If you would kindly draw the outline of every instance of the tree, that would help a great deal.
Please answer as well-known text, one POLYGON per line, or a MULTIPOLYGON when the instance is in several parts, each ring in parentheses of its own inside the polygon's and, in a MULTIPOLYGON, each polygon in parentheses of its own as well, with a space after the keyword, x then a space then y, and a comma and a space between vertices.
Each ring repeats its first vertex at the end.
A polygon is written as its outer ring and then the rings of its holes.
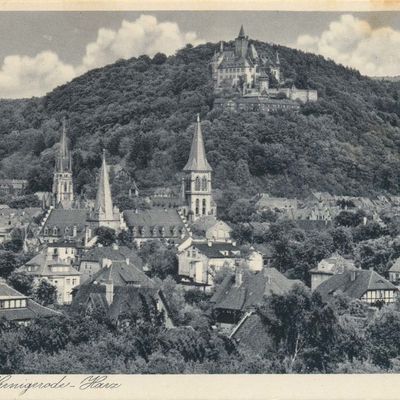
POLYGON ((0 277, 4 278, 8 278, 8 277, 14 270, 18 265, 17 262, 17 257, 14 252, 8 251, 0 250, 0 277))
POLYGON ((116 233, 114 229, 107 227, 99 227, 95 229, 95 236, 97 236, 97 243, 98 243, 104 246, 109 246, 114 243, 116 242, 116 233))
POLYGON ((8 280, 9 284, 17 290, 27 296, 31 296, 33 292, 33 285, 34 279, 32 276, 22 272, 16 272, 14 271, 9 275, 8 280))
POLYGON ((153 58, 152 61, 153 64, 160 65, 164 64, 167 60, 167 56, 165 54, 161 53, 156 53, 153 58))
POLYGON ((12 208, 22 209, 32 207, 41 207, 41 202, 38 197, 34 194, 29 194, 31 195, 20 196, 13 199, 8 203, 9 207, 12 208))
POLYGON ((37 286, 34 291, 34 299, 44 306, 47 306, 55 303, 56 302, 57 294, 57 288, 47 280, 46 279, 42 279, 37 286))

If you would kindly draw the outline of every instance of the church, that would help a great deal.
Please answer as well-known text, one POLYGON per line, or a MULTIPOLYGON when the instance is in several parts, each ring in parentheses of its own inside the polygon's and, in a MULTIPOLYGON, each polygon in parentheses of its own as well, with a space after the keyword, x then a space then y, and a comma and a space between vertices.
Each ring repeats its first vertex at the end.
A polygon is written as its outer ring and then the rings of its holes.
POLYGON ((216 205, 212 195, 212 168, 207 160, 199 115, 198 114, 188 160, 183 169, 180 200, 176 207, 155 206, 145 210, 138 209, 121 211, 113 205, 110 181, 105 150, 102 155, 102 163, 99 173, 96 199, 93 207, 80 207, 73 190, 72 158, 68 143, 66 126, 64 121, 61 135, 60 146, 55 165, 52 196, 53 203, 42 222, 40 233, 40 240, 45 243, 53 243, 62 239, 70 240, 84 247, 89 247, 95 244, 95 230, 99 227, 107 227, 119 232, 126 229, 131 232, 134 242, 140 246, 144 241, 158 239, 175 246, 190 237, 190 224, 202 217, 210 216, 215 218, 217 213, 216 205))

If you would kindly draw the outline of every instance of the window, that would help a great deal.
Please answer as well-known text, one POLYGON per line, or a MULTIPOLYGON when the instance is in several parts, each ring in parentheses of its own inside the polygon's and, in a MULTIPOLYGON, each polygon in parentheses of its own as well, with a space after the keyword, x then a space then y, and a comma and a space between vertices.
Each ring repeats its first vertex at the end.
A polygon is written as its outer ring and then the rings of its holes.
POLYGON ((197 176, 195 179, 195 189, 196 191, 200 191, 200 178, 197 176))
POLYGON ((206 213, 206 199, 203 199, 202 202, 202 214, 205 215, 206 213))
POLYGON ((200 208, 199 202, 200 204, 199 199, 196 199, 196 201, 195 214, 198 215, 199 213, 199 206, 200 208))
POLYGON ((71 280, 68 278, 66 280, 66 284, 69 285, 70 285, 71 280))
POLYGON ((207 186, 208 182, 207 181, 207 177, 203 177, 202 180, 202 190, 205 191, 207 190, 207 186))
POLYGON ((76 285, 76 278, 73 278, 72 281, 72 285, 76 285))

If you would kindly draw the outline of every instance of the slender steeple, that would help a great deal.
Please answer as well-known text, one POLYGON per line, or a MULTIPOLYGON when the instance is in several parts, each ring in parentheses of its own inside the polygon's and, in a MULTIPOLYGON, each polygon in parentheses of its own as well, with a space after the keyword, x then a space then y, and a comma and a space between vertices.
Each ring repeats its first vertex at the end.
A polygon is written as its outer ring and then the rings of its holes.
POLYGON ((66 128, 66 122, 64 117, 63 122, 62 133, 60 143, 59 153, 56 160, 53 182, 53 190, 52 188, 53 198, 52 202, 54 207, 70 208, 72 207, 74 198, 72 176, 72 160, 67 141, 66 128))
POLYGON ((244 38, 245 36, 243 25, 241 25, 240 31, 238 37, 240 38, 244 38))
POLYGON ((62 136, 61 136, 59 153, 57 161, 57 168, 58 172, 70 172, 72 168, 71 161, 71 157, 69 152, 66 134, 66 122, 64 117, 63 121, 62 136))
POLYGON ((98 188, 97 193, 95 205, 95 211, 101 215, 102 219, 109 220, 113 220, 113 208, 109 178, 107 166, 105 156, 105 150, 103 150, 102 163, 99 176, 98 188))
POLYGON ((203 171, 205 172, 212 171, 212 169, 208 162, 206 158, 205 150, 201 128, 199 113, 197 116, 197 123, 195 132, 192 143, 188 162, 183 169, 185 171, 203 171))

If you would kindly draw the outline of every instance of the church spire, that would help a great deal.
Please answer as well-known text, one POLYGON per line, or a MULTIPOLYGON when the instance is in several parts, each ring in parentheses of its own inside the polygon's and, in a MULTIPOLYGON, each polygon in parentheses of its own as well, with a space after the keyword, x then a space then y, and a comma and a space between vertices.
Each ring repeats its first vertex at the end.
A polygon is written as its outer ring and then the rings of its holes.
POLYGON ((206 172, 208 171, 212 171, 212 169, 208 162, 206 158, 205 150, 201 128, 200 119, 199 114, 197 114, 197 123, 195 132, 192 143, 188 162, 183 169, 185 171, 202 171, 206 172))
POLYGON ((102 218, 106 220, 113 220, 113 208, 109 178, 107 166, 105 156, 105 149, 103 149, 102 164, 100 171, 99 178, 98 187, 95 206, 95 211, 101 213, 102 218))
POLYGON ((245 36, 243 25, 242 24, 240 29, 239 36, 237 37, 241 38, 244 38, 245 36))
POLYGON ((69 152, 66 134, 66 122, 64 117, 62 123, 63 125, 61 138, 60 143, 60 147, 59 154, 57 162, 57 168, 58 172, 70 172, 72 167, 71 158, 69 152))

